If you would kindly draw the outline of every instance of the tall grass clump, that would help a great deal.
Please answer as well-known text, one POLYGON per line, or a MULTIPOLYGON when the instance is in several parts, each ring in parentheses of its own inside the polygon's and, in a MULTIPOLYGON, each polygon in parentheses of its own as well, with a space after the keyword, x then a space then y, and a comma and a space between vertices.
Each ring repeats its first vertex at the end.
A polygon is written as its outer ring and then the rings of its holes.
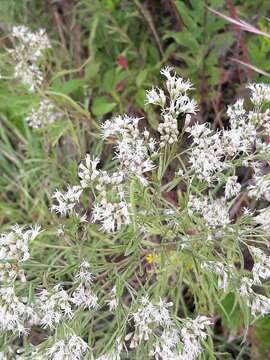
MULTIPOLYGON (((43 176, 48 176, 49 195, 42 196, 42 212, 38 207, 30 225, 28 213, 23 218, 9 219, 0 238, 1 283, 0 296, 1 359, 100 360, 141 359, 171 360, 222 359, 225 354, 217 345, 215 333, 221 318, 230 329, 236 312, 240 315, 239 326, 242 330, 242 342, 246 340, 249 326, 270 312, 270 302, 268 280, 270 276, 270 258, 268 254, 270 223, 269 133, 270 129, 270 86, 260 83, 247 83, 248 99, 240 98, 227 108, 227 120, 224 127, 214 128, 207 122, 199 122, 197 114, 198 105, 192 97, 193 85, 176 74, 173 68, 165 67, 160 70, 165 86, 146 90, 145 105, 158 111, 160 120, 156 131, 149 127, 147 119, 130 114, 120 114, 104 121, 100 126, 92 120, 91 124, 98 132, 88 150, 81 124, 76 123, 76 116, 90 119, 90 115, 84 107, 66 95, 60 96, 48 87, 51 69, 46 68, 46 56, 54 50, 44 30, 33 32, 23 25, 12 29, 12 44, 5 53, 9 67, 2 81, 11 82, 35 100, 25 116, 26 131, 34 136, 36 161, 29 161, 30 172, 17 177, 20 181, 28 183, 29 189, 21 194, 23 200, 27 195, 31 200, 37 182, 43 182, 43 176), (104 157, 104 148, 111 152, 111 156, 104 157), (57 134, 51 143, 51 135, 56 128, 57 134), (38 167, 39 156, 45 157, 38 167), (31 165, 37 169, 31 172, 31 165)), ((20 168, 19 161, 9 158, 16 168, 20 168)), ((24 143, 23 152, 31 151, 24 143)), ((10 187, 5 196, 11 198, 10 187)))

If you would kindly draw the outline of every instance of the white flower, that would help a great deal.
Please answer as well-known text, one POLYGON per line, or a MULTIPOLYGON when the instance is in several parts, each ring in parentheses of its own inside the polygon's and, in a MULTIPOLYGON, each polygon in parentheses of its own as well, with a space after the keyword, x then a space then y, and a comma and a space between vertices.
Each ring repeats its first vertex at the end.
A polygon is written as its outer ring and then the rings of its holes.
POLYGON ((70 299, 66 291, 62 288, 60 284, 55 286, 49 291, 44 289, 38 294, 37 299, 37 310, 40 316, 41 321, 40 321, 42 325, 47 326, 53 328, 61 322, 65 318, 71 319, 73 316, 73 314, 70 303, 70 299))
POLYGON ((80 337, 75 335, 72 335, 68 336, 64 339, 57 342, 52 345, 45 354, 45 358, 49 360, 81 360, 83 359, 86 352, 88 351, 89 347, 87 343, 80 337))
POLYGON ((129 225, 130 221, 129 209, 130 205, 123 201, 116 203, 111 203, 106 201, 104 198, 100 203, 95 204, 93 210, 93 222, 99 221, 102 225, 103 230, 106 232, 110 232, 119 231, 123 225, 129 225))
POLYGON ((155 167, 148 153, 153 152, 150 145, 151 143, 147 132, 141 134, 138 127, 139 121, 142 119, 124 115, 123 117, 119 116, 107 121, 102 125, 104 137, 108 137, 113 136, 117 138, 117 142, 115 156, 119 161, 121 170, 126 173, 138 177, 141 182, 145 185, 146 180, 143 176, 144 173, 150 171, 155 167))
POLYGON ((163 90, 159 89, 160 88, 150 90, 146 92, 146 103, 149 104, 160 105, 162 109, 161 114, 162 121, 158 127, 158 131, 161 135, 160 140, 160 147, 173 144, 177 141, 179 133, 178 128, 178 116, 181 114, 195 114, 197 105, 196 102, 188 97, 187 92, 192 89, 192 85, 189 80, 185 81, 174 73, 172 75, 172 68, 167 68, 161 69, 161 73, 167 78, 166 85, 169 96, 168 99, 168 105, 166 108, 166 97, 163 90))
POLYGON ((36 226, 32 228, 27 229, 23 226, 16 225, 11 228, 11 231, 5 234, 0 234, 0 260, 14 260, 20 262, 26 261, 30 258, 29 247, 29 242, 33 241, 37 236, 41 233, 40 226, 36 226))
POLYGON ((75 277, 75 282, 77 285, 75 289, 72 294, 71 301, 76 306, 80 308, 94 309, 98 307, 98 300, 97 296, 93 292, 92 288, 93 276, 90 270, 90 265, 87 261, 83 261, 80 266, 79 270, 75 277))
POLYGON ((110 294, 110 300, 107 301, 109 307, 109 311, 112 312, 113 312, 117 309, 118 305, 118 300, 116 296, 116 286, 114 286, 111 291, 110 294))
POLYGON ((0 287, 0 331, 11 331, 14 333, 19 332, 17 333, 23 334, 27 332, 27 326, 31 320, 35 317, 34 309, 21 300, 16 296, 13 286, 7 287, 0 287))
POLYGON ((260 278, 265 279, 266 279, 270 278, 270 257, 265 254, 262 250, 253 246, 249 246, 249 250, 253 258, 254 262, 254 264, 252 270, 253 276, 255 283, 259 284, 261 283, 260 278))
POLYGON ((63 193, 58 190, 55 191, 52 196, 58 203, 57 206, 55 203, 51 208, 51 210, 54 211, 62 216, 66 216, 66 215, 74 213, 74 209, 77 204, 79 201, 80 196, 82 192, 82 190, 80 186, 73 186, 68 188, 67 192, 63 193))
POLYGON ((254 197, 257 199, 265 198, 268 201, 270 201, 270 179, 268 175, 264 176, 255 176, 253 182, 254 180, 254 184, 253 185, 249 185, 248 189, 249 191, 249 196, 254 197))
POLYGON ((51 47, 50 43, 46 34, 43 29, 38 30, 37 32, 33 33, 25 26, 17 26, 12 28, 12 35, 17 39, 17 43, 14 49, 8 50, 12 57, 15 63, 14 73, 14 77, 19 79, 24 84, 28 86, 30 91, 34 91, 42 84, 43 80, 43 75, 39 69, 38 62, 44 51, 46 49, 51 47))
POLYGON ((265 232, 269 232, 270 230, 270 207, 269 207, 259 210, 259 214, 253 218, 255 223, 260 224, 262 228, 265 232))
POLYGON ((213 228, 220 227, 224 227, 230 223, 229 212, 225 202, 221 199, 214 200, 211 202, 206 198, 200 199, 195 197, 191 195, 189 201, 188 205, 188 209, 191 216, 194 211, 202 216, 208 225, 208 226, 213 228))
POLYGON ((89 154, 87 154, 84 161, 86 163, 81 162, 78 168, 78 175, 81 179, 80 183, 82 188, 86 188, 92 185, 93 183, 100 174, 100 173, 96 168, 99 162, 99 158, 91 159, 91 158, 89 154))
POLYGON ((265 103, 270 101, 270 86, 266 84, 260 83, 256 84, 255 82, 254 84, 250 84, 246 87, 251 90, 251 100, 256 106, 260 106, 265 103))
POLYGON ((270 299, 261 294, 255 293, 252 287, 254 284, 254 280, 246 277, 241 278, 241 284, 239 289, 238 290, 239 294, 246 299, 247 303, 247 305, 251 308, 251 312, 254 317, 256 317, 263 316, 270 313, 270 299))
POLYGON ((164 107, 164 106, 166 102, 166 97, 163 90, 158 88, 157 89, 153 88, 151 90, 147 90, 146 93, 146 99, 145 103, 148 104, 158 105, 162 107, 164 107))
POLYGON ((226 179, 225 192, 225 199, 229 199, 234 197, 236 196, 240 193, 241 189, 241 184, 236 181, 238 180, 237 176, 231 176, 226 179))
POLYGON ((28 116, 26 117, 26 121, 30 127, 35 128, 35 129, 44 127, 53 123, 56 121, 60 114, 56 111, 54 104, 49 100, 45 99, 46 100, 42 100, 37 108, 33 108, 30 112, 28 116))

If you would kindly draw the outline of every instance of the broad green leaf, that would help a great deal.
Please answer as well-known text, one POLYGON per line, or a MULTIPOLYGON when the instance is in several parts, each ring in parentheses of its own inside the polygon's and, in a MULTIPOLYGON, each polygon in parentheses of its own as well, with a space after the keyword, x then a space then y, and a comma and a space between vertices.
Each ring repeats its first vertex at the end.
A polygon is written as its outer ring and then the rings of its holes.
POLYGON ((105 97, 99 97, 93 100, 92 111, 95 116, 102 116, 110 112, 114 109, 117 104, 114 102, 109 102, 107 98, 105 97))

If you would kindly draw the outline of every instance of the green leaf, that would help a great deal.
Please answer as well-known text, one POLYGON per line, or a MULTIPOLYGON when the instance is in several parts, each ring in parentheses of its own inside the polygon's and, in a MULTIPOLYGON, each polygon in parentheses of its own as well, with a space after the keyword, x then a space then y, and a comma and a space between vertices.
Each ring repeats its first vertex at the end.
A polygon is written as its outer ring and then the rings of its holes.
POLYGON ((198 31, 198 27, 196 23, 192 18, 190 15, 192 12, 186 6, 182 1, 177 1, 176 4, 179 14, 187 29, 192 32, 196 32, 198 31))
POLYGON ((199 45, 197 41, 195 40, 194 35, 195 34, 192 34, 187 31, 183 32, 168 32, 165 37, 166 38, 173 38, 177 43, 178 44, 183 46, 189 49, 193 53, 199 50, 199 45))
POLYGON ((95 116, 102 116, 110 112, 114 109, 117 104, 114 102, 109 102, 107 98, 105 97, 99 97, 93 100, 92 111, 95 116))
POLYGON ((140 71, 136 79, 136 85, 139 87, 143 84, 148 74, 148 69, 143 69, 145 70, 140 71))
POLYGON ((85 77, 87 80, 91 79, 97 75, 100 67, 100 63, 92 62, 91 62, 87 64, 85 68, 85 77))
POLYGON ((57 83, 52 87, 54 91, 61 92, 59 93, 66 94, 71 94, 82 88, 85 83, 85 80, 83 79, 72 79, 70 80, 69 80, 62 85, 60 82, 57 83))

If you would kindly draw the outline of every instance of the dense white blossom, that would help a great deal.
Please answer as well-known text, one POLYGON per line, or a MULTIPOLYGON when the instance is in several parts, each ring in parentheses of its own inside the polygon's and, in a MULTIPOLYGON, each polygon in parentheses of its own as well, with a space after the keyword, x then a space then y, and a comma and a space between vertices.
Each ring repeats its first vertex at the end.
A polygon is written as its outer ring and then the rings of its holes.
POLYGON ((9 50, 14 62, 14 76, 20 80, 24 84, 28 86, 30 91, 34 91, 42 84, 43 80, 43 75, 39 68, 38 63, 40 58, 44 52, 44 50, 51 47, 49 40, 45 32, 45 30, 41 29, 34 33, 29 30, 26 26, 15 26, 12 30, 12 35, 16 40, 16 44, 14 48, 9 50))
POLYGON ((237 176, 231 176, 226 179, 225 190, 225 194, 224 192, 225 198, 226 199, 230 199, 236 196, 240 193, 241 189, 241 184, 236 181, 238 180, 237 176))
POLYGON ((249 192, 249 196, 254 197, 256 197, 256 199, 260 199, 264 198, 268 201, 270 201, 270 177, 267 175, 263 176, 255 176, 253 180, 253 184, 251 184, 248 188, 249 192))
POLYGON ((16 296, 14 288, 11 285, 6 287, 0 287, 0 331, 11 331, 15 333, 17 332, 21 334, 26 333, 28 330, 27 326, 36 318, 36 314, 31 306, 27 304, 25 299, 20 299, 16 296))
POLYGON ((263 231, 268 232, 270 231, 270 207, 265 208, 260 210, 259 211, 258 215, 257 215, 253 218, 255 223, 260 224, 263 231))
POLYGON ((11 228, 10 232, 0 235, 0 260, 12 260, 16 261, 21 262, 28 260, 30 256, 29 249, 29 243, 32 241, 41 233, 40 226, 36 226, 31 228, 26 228, 23 226, 16 225, 11 228))
POLYGON ((254 284, 254 280, 246 277, 241 278, 241 284, 239 289, 238 290, 239 294, 246 299, 247 305, 251 308, 251 312, 254 317, 264 316, 265 315, 269 313, 270 313, 270 299, 265 296, 261 294, 256 293, 252 288, 254 284))
POLYGON ((115 156, 119 161, 121 170, 131 174, 139 178, 142 183, 146 184, 147 182, 143 174, 152 170, 154 166, 150 156, 154 149, 154 140, 149 138, 149 133, 145 131, 141 133, 138 126, 141 118, 130 117, 126 115, 123 116, 118 116, 107 121, 102 125, 104 137, 106 138, 112 136, 117 138, 116 150, 115 151, 115 156))
POLYGON ((106 232, 110 232, 119 231, 123 225, 128 225, 130 222, 129 207, 131 206, 124 201, 122 201, 113 203, 109 202, 105 198, 99 203, 95 204, 93 210, 93 222, 101 222, 103 230, 106 232))
POLYGON ((63 193, 58 190, 57 190, 53 193, 52 198, 56 200, 58 204, 56 204, 52 205, 51 210, 55 212, 60 214, 62 216, 66 216, 66 215, 74 213, 74 209, 77 204, 78 204, 82 191, 81 187, 79 186, 71 186, 73 187, 69 187, 67 191, 63 193))
POLYGON ((93 276, 90 270, 90 265, 87 261, 83 261, 80 267, 78 272, 75 277, 75 281, 76 287, 72 294, 71 301, 76 307, 83 308, 94 309, 98 307, 98 298, 94 292, 93 293, 92 286, 93 276))
POLYGON ((89 348, 88 344, 80 337, 75 335, 72 335, 68 336, 64 339, 56 342, 49 348, 45 354, 45 359, 52 360, 82 360, 84 357, 89 348))
POLYGON ((256 106, 260 106, 265 103, 270 101, 270 87, 268 84, 260 83, 252 83, 254 84, 250 84, 247 86, 251 91, 251 100, 256 106))
POLYGON ((194 212, 202 216, 204 220, 205 220, 209 227, 214 228, 219 227, 223 227, 229 224, 230 222, 228 209, 223 199, 219 199, 211 201, 206 197, 201 199, 191 195, 189 199, 188 205, 188 209, 190 216, 194 212))
POLYGON ((249 246, 249 250, 253 258, 254 262, 254 264, 252 270, 253 276, 255 283, 260 284, 261 282, 260 278, 262 279, 266 279, 270 278, 270 257, 265 254, 262 250, 258 248, 253 246, 249 246))
POLYGON ((70 300, 68 293, 62 288, 60 284, 58 284, 48 291, 49 290, 44 289, 38 294, 36 302, 37 310, 41 320, 40 321, 43 326, 53 328, 59 324, 63 320, 66 318, 72 319, 73 315, 70 300))
POLYGON ((177 141, 179 133, 178 128, 178 118, 181 113, 182 115, 189 114, 195 114, 197 105, 195 100, 189 98, 187 94, 193 87, 189 80, 186 81, 174 73, 172 68, 167 67, 161 70, 161 74, 166 77, 166 87, 168 95, 168 100, 164 92, 164 91, 158 88, 146 91, 146 104, 160 105, 161 109, 161 120, 162 120, 157 129, 160 134, 160 147, 163 147, 167 144, 171 145, 177 141))

